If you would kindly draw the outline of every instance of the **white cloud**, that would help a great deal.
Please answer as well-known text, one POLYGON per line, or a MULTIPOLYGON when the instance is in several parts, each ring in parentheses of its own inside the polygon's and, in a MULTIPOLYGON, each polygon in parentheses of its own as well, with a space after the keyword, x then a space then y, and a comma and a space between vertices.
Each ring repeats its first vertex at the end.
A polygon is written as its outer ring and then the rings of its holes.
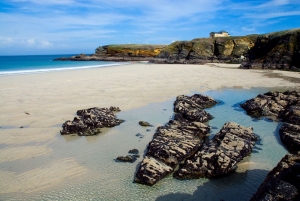
POLYGON ((29 45, 34 45, 35 43, 35 39, 28 39, 27 42, 29 45))
POLYGON ((52 47, 53 45, 53 44, 46 40, 44 41, 42 41, 39 43, 39 47, 44 48, 52 47))

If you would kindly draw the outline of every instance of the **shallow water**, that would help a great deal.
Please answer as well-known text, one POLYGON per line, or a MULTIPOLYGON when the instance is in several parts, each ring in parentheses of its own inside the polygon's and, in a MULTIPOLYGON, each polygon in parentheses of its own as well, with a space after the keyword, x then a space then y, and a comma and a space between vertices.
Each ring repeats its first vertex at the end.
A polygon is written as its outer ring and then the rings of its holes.
MULTIPOLYGON (((217 179, 203 179, 180 181, 168 176, 152 187, 133 183, 134 174, 143 154, 146 150, 147 145, 151 140, 157 126, 164 125, 173 115, 173 105, 174 99, 161 103, 153 103, 146 106, 128 111, 124 111, 117 113, 118 118, 127 120, 119 126, 104 130, 102 134, 88 137, 68 136, 60 136, 58 127, 52 127, 51 131, 57 132, 55 139, 45 144, 53 150, 50 154, 46 154, 33 158, 20 160, 0 162, 1 170, 17 174, 15 185, 25 186, 19 190, 0 194, 0 200, 161 200, 234 200, 238 197, 241 201, 250 199, 269 172, 287 152, 282 145, 278 136, 279 123, 265 119, 256 120, 246 115, 244 111, 239 107, 239 103, 256 96, 260 93, 265 93, 269 89, 253 89, 249 90, 239 89, 224 89, 215 91, 209 91, 204 93, 222 102, 213 108, 207 109, 215 118, 208 123, 213 127, 210 138, 228 121, 233 121, 245 126, 253 126, 255 132, 260 136, 261 140, 257 142, 252 154, 243 160, 239 165, 237 172, 226 177, 217 179), (134 148, 139 149, 141 157, 135 163, 118 163, 113 160, 119 155, 127 156, 128 151, 134 148), (154 125, 148 133, 145 128, 137 125, 140 120, 147 121, 154 125), (63 172, 64 179, 54 177, 63 169, 75 173, 69 176, 63 172), (141 134, 143 138, 136 137, 137 132, 141 134), (70 164, 70 166, 60 166, 60 164, 70 164)), ((15 189, 11 183, 7 188, 15 189)), ((7 187, 2 186, 1 193, 7 187)), ((36 142, 36 146, 42 145, 36 142)))

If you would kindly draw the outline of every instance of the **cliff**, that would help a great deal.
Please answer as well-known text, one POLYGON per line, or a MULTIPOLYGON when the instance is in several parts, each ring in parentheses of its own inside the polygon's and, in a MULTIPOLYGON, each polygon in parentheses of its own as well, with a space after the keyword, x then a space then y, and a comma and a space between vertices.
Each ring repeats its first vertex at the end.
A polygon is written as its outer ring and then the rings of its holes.
POLYGON ((236 37, 204 38, 196 39, 189 41, 178 41, 171 44, 162 49, 160 54, 156 57, 160 59, 158 59, 153 62, 160 63, 204 63, 213 62, 236 63, 241 63, 242 61, 241 56, 244 56, 254 45, 256 40, 256 36, 247 36, 243 37, 236 37))
POLYGON ((84 61, 91 60, 112 61, 136 61, 149 60, 154 58, 158 55, 159 55, 161 51, 166 45, 159 45, 139 44, 121 44, 117 45, 110 45, 100 46, 95 50, 95 54, 91 55, 80 54, 75 56, 73 56, 70 58, 59 58, 55 60, 65 60, 84 61))
POLYGON ((82 54, 68 58, 61 58, 57 60, 92 60, 115 61, 131 61, 146 60, 155 63, 174 63, 203 64, 211 62, 224 63, 240 63, 242 68, 278 69, 300 71, 300 29, 293 29, 291 30, 283 31, 259 35, 235 36, 212 38, 197 38, 190 41, 177 41, 169 45, 128 44, 124 45, 112 45, 100 46, 96 49, 95 54, 88 56, 82 54))
POLYGON ((242 63, 241 68, 251 68, 274 69, 285 69, 300 70, 300 29, 289 30, 260 35, 252 35, 236 37, 203 38, 189 41, 177 41, 162 49, 160 54, 156 58, 152 60, 155 63, 193 63, 202 64, 210 62, 231 63, 242 63))

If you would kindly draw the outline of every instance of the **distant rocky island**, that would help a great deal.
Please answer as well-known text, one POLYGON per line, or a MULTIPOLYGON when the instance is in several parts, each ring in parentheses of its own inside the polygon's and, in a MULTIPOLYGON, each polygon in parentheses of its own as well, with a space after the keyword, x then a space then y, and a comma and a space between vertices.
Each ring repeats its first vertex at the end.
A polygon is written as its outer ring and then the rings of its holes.
POLYGON ((300 29, 292 29, 283 31, 264 34, 256 34, 244 36, 211 37, 207 38, 197 38, 190 41, 177 41, 168 45, 131 44, 126 44, 99 46, 96 50, 94 54, 90 55, 81 54, 67 58, 59 58, 56 60, 70 60, 79 61, 83 60, 120 61, 149 61, 153 63, 180 64, 194 64, 217 63, 240 63, 242 68, 265 69, 276 69, 300 71, 300 29))

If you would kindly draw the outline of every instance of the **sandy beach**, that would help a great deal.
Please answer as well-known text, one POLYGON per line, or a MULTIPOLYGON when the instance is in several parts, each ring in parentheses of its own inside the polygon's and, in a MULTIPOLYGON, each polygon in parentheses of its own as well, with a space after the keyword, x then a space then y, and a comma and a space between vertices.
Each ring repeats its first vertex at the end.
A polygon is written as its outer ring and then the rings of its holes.
POLYGON ((28 160, 37 157, 50 156, 54 149, 48 144, 57 140, 61 126, 66 120, 73 119, 77 110, 92 107, 103 107, 118 106, 122 111, 126 111, 148 105, 150 103, 167 101, 179 95, 228 88, 242 88, 247 89, 255 87, 290 89, 300 89, 300 72, 279 71, 247 70, 238 69, 236 65, 213 64, 205 65, 166 65, 141 63, 120 66, 79 70, 71 70, 34 74, 7 76, 0 77, 0 142, 0 161, 2 165, 0 171, 0 194, 13 193, 30 193, 51 188, 67 179, 73 179, 90 171, 71 156, 63 159, 56 159, 50 160, 42 159, 36 164, 34 169, 28 164, 28 160), (25 163, 22 169, 12 166, 23 161, 25 163))

